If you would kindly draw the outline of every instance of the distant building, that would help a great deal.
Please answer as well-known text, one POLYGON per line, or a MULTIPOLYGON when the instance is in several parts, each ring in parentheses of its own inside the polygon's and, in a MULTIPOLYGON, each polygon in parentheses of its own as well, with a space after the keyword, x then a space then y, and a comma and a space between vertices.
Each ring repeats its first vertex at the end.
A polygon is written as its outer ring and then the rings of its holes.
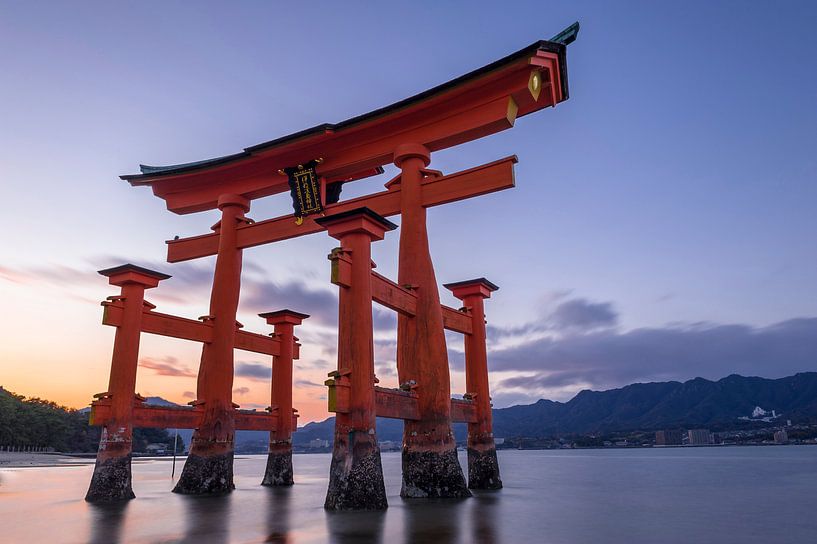
POLYGON ((693 446, 698 445, 709 445, 713 443, 712 437, 708 429, 692 429, 688 431, 688 444, 693 446))
POLYGON ((401 443, 396 442, 392 441, 380 441, 379 444, 380 449, 382 452, 395 451, 399 451, 401 448, 401 443))
POLYGON ((163 443, 151 443, 146 446, 146 452, 155 455, 163 455, 167 454, 167 445, 163 443))
POLYGON ((503 445, 505 441, 505 438, 496 438, 495 436, 494 441, 495 445, 503 445))
POLYGON ((680 430, 664 430, 656 432, 655 441, 656 445, 661 446, 682 445, 683 441, 683 432, 680 430))
POLYGON ((309 449, 310 448, 327 448, 329 445, 329 441, 324 439, 312 439, 308 444, 309 449))
POLYGON ((778 430, 774 434, 774 442, 777 444, 788 444, 788 437, 787 433, 785 429, 778 430))

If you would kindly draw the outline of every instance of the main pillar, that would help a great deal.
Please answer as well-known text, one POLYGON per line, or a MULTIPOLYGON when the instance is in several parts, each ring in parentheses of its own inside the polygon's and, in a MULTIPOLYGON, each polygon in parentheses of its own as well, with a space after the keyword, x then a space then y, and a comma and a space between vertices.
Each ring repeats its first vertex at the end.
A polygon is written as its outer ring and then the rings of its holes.
POLYGON ((468 424, 468 440, 467 444, 468 466, 468 481, 470 489, 498 489, 502 488, 492 428, 492 416, 488 377, 484 299, 489 298, 499 287, 483 278, 444 285, 455 297, 461 300, 472 316, 472 334, 465 334, 465 357, 466 389, 476 408, 477 422, 468 424))
POLYGON ((338 374, 349 379, 350 396, 349 411, 336 414, 333 452, 325 508, 331 510, 381 510, 387 508, 387 504, 379 446, 376 434, 375 382, 373 338, 371 272, 371 241, 383 239, 385 232, 397 228, 394 224, 365 207, 316 220, 331 236, 340 240, 341 248, 333 253, 334 258, 342 257, 351 260, 351 270, 345 286, 341 284, 339 295, 338 374))
POLYGON ((170 276, 129 264, 99 271, 100 274, 109 278, 109 284, 122 287, 120 295, 112 298, 123 305, 123 315, 121 325, 116 328, 108 390, 99 397, 111 403, 111 417, 102 428, 99 448, 92 478, 85 500, 91 502, 105 502, 131 499, 135 497, 132 488, 131 466, 132 448, 132 422, 142 318, 144 307, 144 289, 156 287, 160 281, 171 277, 170 276))
POLYGON ((276 429, 270 432, 268 459, 262 485, 269 486, 288 486, 293 485, 292 453, 293 409, 292 399, 294 350, 296 339, 294 335, 294 326, 301 324, 309 315, 287 310, 259 314, 259 316, 266 319, 267 323, 274 326, 274 336, 280 341, 280 354, 273 357, 273 362, 270 412, 278 411, 278 420, 276 429))
POLYGON ((243 216, 249 209, 249 200, 237 195, 222 195, 217 202, 222 214, 220 222, 214 227, 219 233, 219 244, 210 303, 210 314, 206 319, 212 322, 213 330, 212 342, 204 343, 199 371, 196 407, 203 411, 201 422, 192 437, 190 451, 181 475, 173 491, 184 494, 219 494, 234 490, 233 477, 234 433, 235 428, 232 398, 235 335, 237 327, 236 316, 239 299, 242 253, 237 246, 237 226, 248 220, 243 216))
POLYGON ((401 383, 416 381, 419 401, 420 421, 405 421, 402 457, 402 497, 470 497, 456 451, 456 443, 452 432, 450 414, 450 379, 442 313, 436 279, 429 249, 425 209, 422 204, 424 169, 430 162, 430 153, 423 145, 407 144, 398 147, 394 153, 394 162, 401 170, 401 225, 400 232, 398 284, 416 290, 417 296, 416 316, 412 317, 398 315, 397 359, 398 375, 401 383))

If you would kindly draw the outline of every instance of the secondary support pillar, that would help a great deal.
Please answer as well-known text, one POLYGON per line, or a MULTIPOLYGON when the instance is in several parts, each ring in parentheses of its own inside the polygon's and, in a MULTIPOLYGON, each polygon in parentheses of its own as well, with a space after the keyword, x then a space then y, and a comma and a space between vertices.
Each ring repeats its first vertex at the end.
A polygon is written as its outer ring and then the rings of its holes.
POLYGON ((190 451, 181 475, 173 491, 184 494, 220 494, 234 490, 233 477, 234 435, 235 426, 232 399, 235 336, 237 327, 236 317, 239 298, 242 257, 242 251, 237 247, 236 234, 238 225, 248 221, 243 215, 249 210, 249 200, 238 195, 222 195, 217 204, 222 213, 221 221, 214 227, 219 233, 219 244, 210 303, 210 315, 204 318, 213 322, 213 342, 204 343, 199 371, 196 407, 203 410, 201 423, 192 436, 190 451))
POLYGON ((117 327, 115 335, 108 391, 98 397, 111 403, 111 417, 102 428, 98 453, 92 478, 85 500, 91 502, 110 502, 134 498, 131 473, 132 441, 132 420, 144 299, 144 290, 157 286, 160 281, 171 277, 170 276, 129 264, 99 271, 100 274, 109 278, 109 284, 122 287, 119 297, 111 297, 123 305, 123 316, 121 325, 117 327))
POLYGON ((293 485, 292 451, 293 413, 292 395, 294 347, 297 340, 294 335, 294 327, 310 316, 286 309, 278 311, 259 314, 259 316, 266 319, 267 323, 274 326, 274 335, 280 342, 280 354, 273 357, 271 400, 269 411, 278 413, 278 422, 275 430, 270 432, 268 459, 262 485, 269 486, 288 486, 293 485))
POLYGON ((350 275, 339 290, 338 374, 349 380, 350 394, 349 412, 336 414, 333 453, 325 508, 329 510, 381 510, 387 508, 387 504, 379 446, 376 434, 375 382, 373 338, 371 271, 371 241, 383 239, 385 232, 397 228, 394 224, 366 208, 362 208, 316 220, 331 236, 341 241, 341 248, 333 252, 332 258, 345 258, 351 261, 350 275))
POLYGON ((442 313, 436 279, 429 249, 425 210, 422 197, 425 168, 430 162, 430 153, 424 146, 416 144, 399 145, 394 154, 394 162, 401 170, 401 217, 398 282, 402 286, 415 289, 417 294, 416 317, 398 316, 397 358, 398 374, 401 384, 416 381, 419 401, 420 421, 405 421, 402 456, 402 497, 465 497, 470 496, 457 456, 450 415, 450 379, 442 313))
POLYGON ((468 480, 470 489, 498 489, 502 488, 492 428, 492 416, 488 377, 484 299, 489 298, 499 287, 483 278, 444 285, 466 306, 472 317, 472 334, 465 334, 465 365, 467 394, 476 406, 477 422, 468 424, 468 480))

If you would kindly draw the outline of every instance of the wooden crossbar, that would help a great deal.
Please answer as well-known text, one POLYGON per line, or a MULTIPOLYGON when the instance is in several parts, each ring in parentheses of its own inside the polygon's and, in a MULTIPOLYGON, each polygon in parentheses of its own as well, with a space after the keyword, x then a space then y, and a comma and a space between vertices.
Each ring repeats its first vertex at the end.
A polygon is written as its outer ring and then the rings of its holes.
MULTIPOLYGON (((395 282, 376 272, 372 271, 371 275, 372 281, 372 300, 403 315, 412 317, 416 314, 417 296, 415 292, 399 285, 395 282)), ((444 328, 464 334, 472 334, 473 327, 471 315, 441 304, 444 328)), ((341 286, 349 287, 351 275, 351 262, 349 257, 341 252, 332 254, 332 283, 341 286)))
MULTIPOLYGON (((477 167, 426 181, 423 186, 423 206, 431 207, 514 187, 513 165, 518 161, 514 155, 477 167)), ((301 225, 295 224, 292 214, 239 227, 237 234, 237 248, 246 248, 319 232, 324 229, 315 222, 313 217, 305 217, 301 225)), ((392 184, 389 190, 329 205, 325 207, 326 216, 366 206, 382 216, 392 216, 400 213, 400 184, 392 184)), ((168 262, 178 262, 218 254, 218 234, 208 234, 168 241, 168 262)))
MULTIPOLYGON (((164 336, 200 342, 212 342, 212 324, 153 311, 146 306, 142 316, 142 332, 164 336)), ((257 353, 276 356, 280 354, 280 343, 277 339, 259 334, 245 331, 236 330, 235 348, 257 353)), ((118 301, 112 302, 104 302, 103 324, 113 326, 121 326, 123 317, 123 306, 118 301)), ((296 360, 299 356, 299 347, 296 342, 294 356, 296 360)))
MULTIPOLYGON (((385 388, 375 386, 375 400, 376 416, 381 417, 408 420, 421 420, 420 414, 417 393, 397 389, 385 388)), ((350 390, 347 379, 341 378, 339 379, 331 379, 326 382, 329 388, 328 403, 328 411, 338 413, 348 413, 350 402, 350 390)), ((451 421, 472 423, 477 421, 476 407, 472 400, 451 399, 451 421)))
MULTIPOLYGON (((132 425, 136 428, 194 429, 198 427, 203 415, 203 410, 198 408, 147 405, 140 403, 136 403, 133 408, 133 414, 132 425)), ((279 417, 276 410, 271 413, 242 410, 234 410, 235 426, 236 430, 274 431, 277 427, 279 417)), ((90 425, 97 426, 105 425, 111 416, 111 407, 109 399, 92 402, 89 421, 90 425)), ((297 428, 297 416, 293 413, 293 428, 297 428)))

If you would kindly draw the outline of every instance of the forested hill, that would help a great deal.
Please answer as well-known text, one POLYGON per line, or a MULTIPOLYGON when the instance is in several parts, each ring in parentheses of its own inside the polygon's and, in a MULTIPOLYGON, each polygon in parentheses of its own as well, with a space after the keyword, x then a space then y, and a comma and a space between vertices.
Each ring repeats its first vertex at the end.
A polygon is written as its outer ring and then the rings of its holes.
POLYGON ((817 423, 817 372, 808 372, 778 379, 770 379, 734 375, 715 381, 698 378, 684 382, 662 382, 633 384, 625 387, 601 392, 585 390, 566 403, 541 400, 534 404, 494 410, 494 427, 496 436, 548 436, 561 434, 704 427, 715 429, 732 429, 745 426, 775 423, 782 424, 789 419, 796 423, 817 423))
MULTIPOLYGON (((51 447, 57 451, 77 453, 84 452, 95 452, 99 446, 100 428, 88 426, 88 411, 80 411, 67 408, 52 402, 34 397, 28 398, 8 391, 0 387, 0 446, 9 447, 51 447)), ((141 452, 151 443, 164 443, 172 447, 173 438, 165 431, 160 429, 136 429, 134 433, 134 451, 141 452)))
MULTIPOLYGON (((641 383, 605 391, 582 391, 566 403, 542 400, 530 405, 521 405, 493 410, 494 434, 498 437, 549 437, 563 435, 702 427, 718 430, 781 424, 790 419, 794 423, 817 423, 817 372, 807 372, 780 379, 770 379, 732 375, 717 381, 698 378, 684 382, 641 383)), ((332 439, 333 417, 325 421, 309 424, 299 430, 292 439, 297 443, 306 443, 313 438, 332 439)), ((378 418, 377 434, 380 440, 401 440, 402 422, 378 418)), ((458 441, 465 440, 465 425, 454 425, 458 441)))

